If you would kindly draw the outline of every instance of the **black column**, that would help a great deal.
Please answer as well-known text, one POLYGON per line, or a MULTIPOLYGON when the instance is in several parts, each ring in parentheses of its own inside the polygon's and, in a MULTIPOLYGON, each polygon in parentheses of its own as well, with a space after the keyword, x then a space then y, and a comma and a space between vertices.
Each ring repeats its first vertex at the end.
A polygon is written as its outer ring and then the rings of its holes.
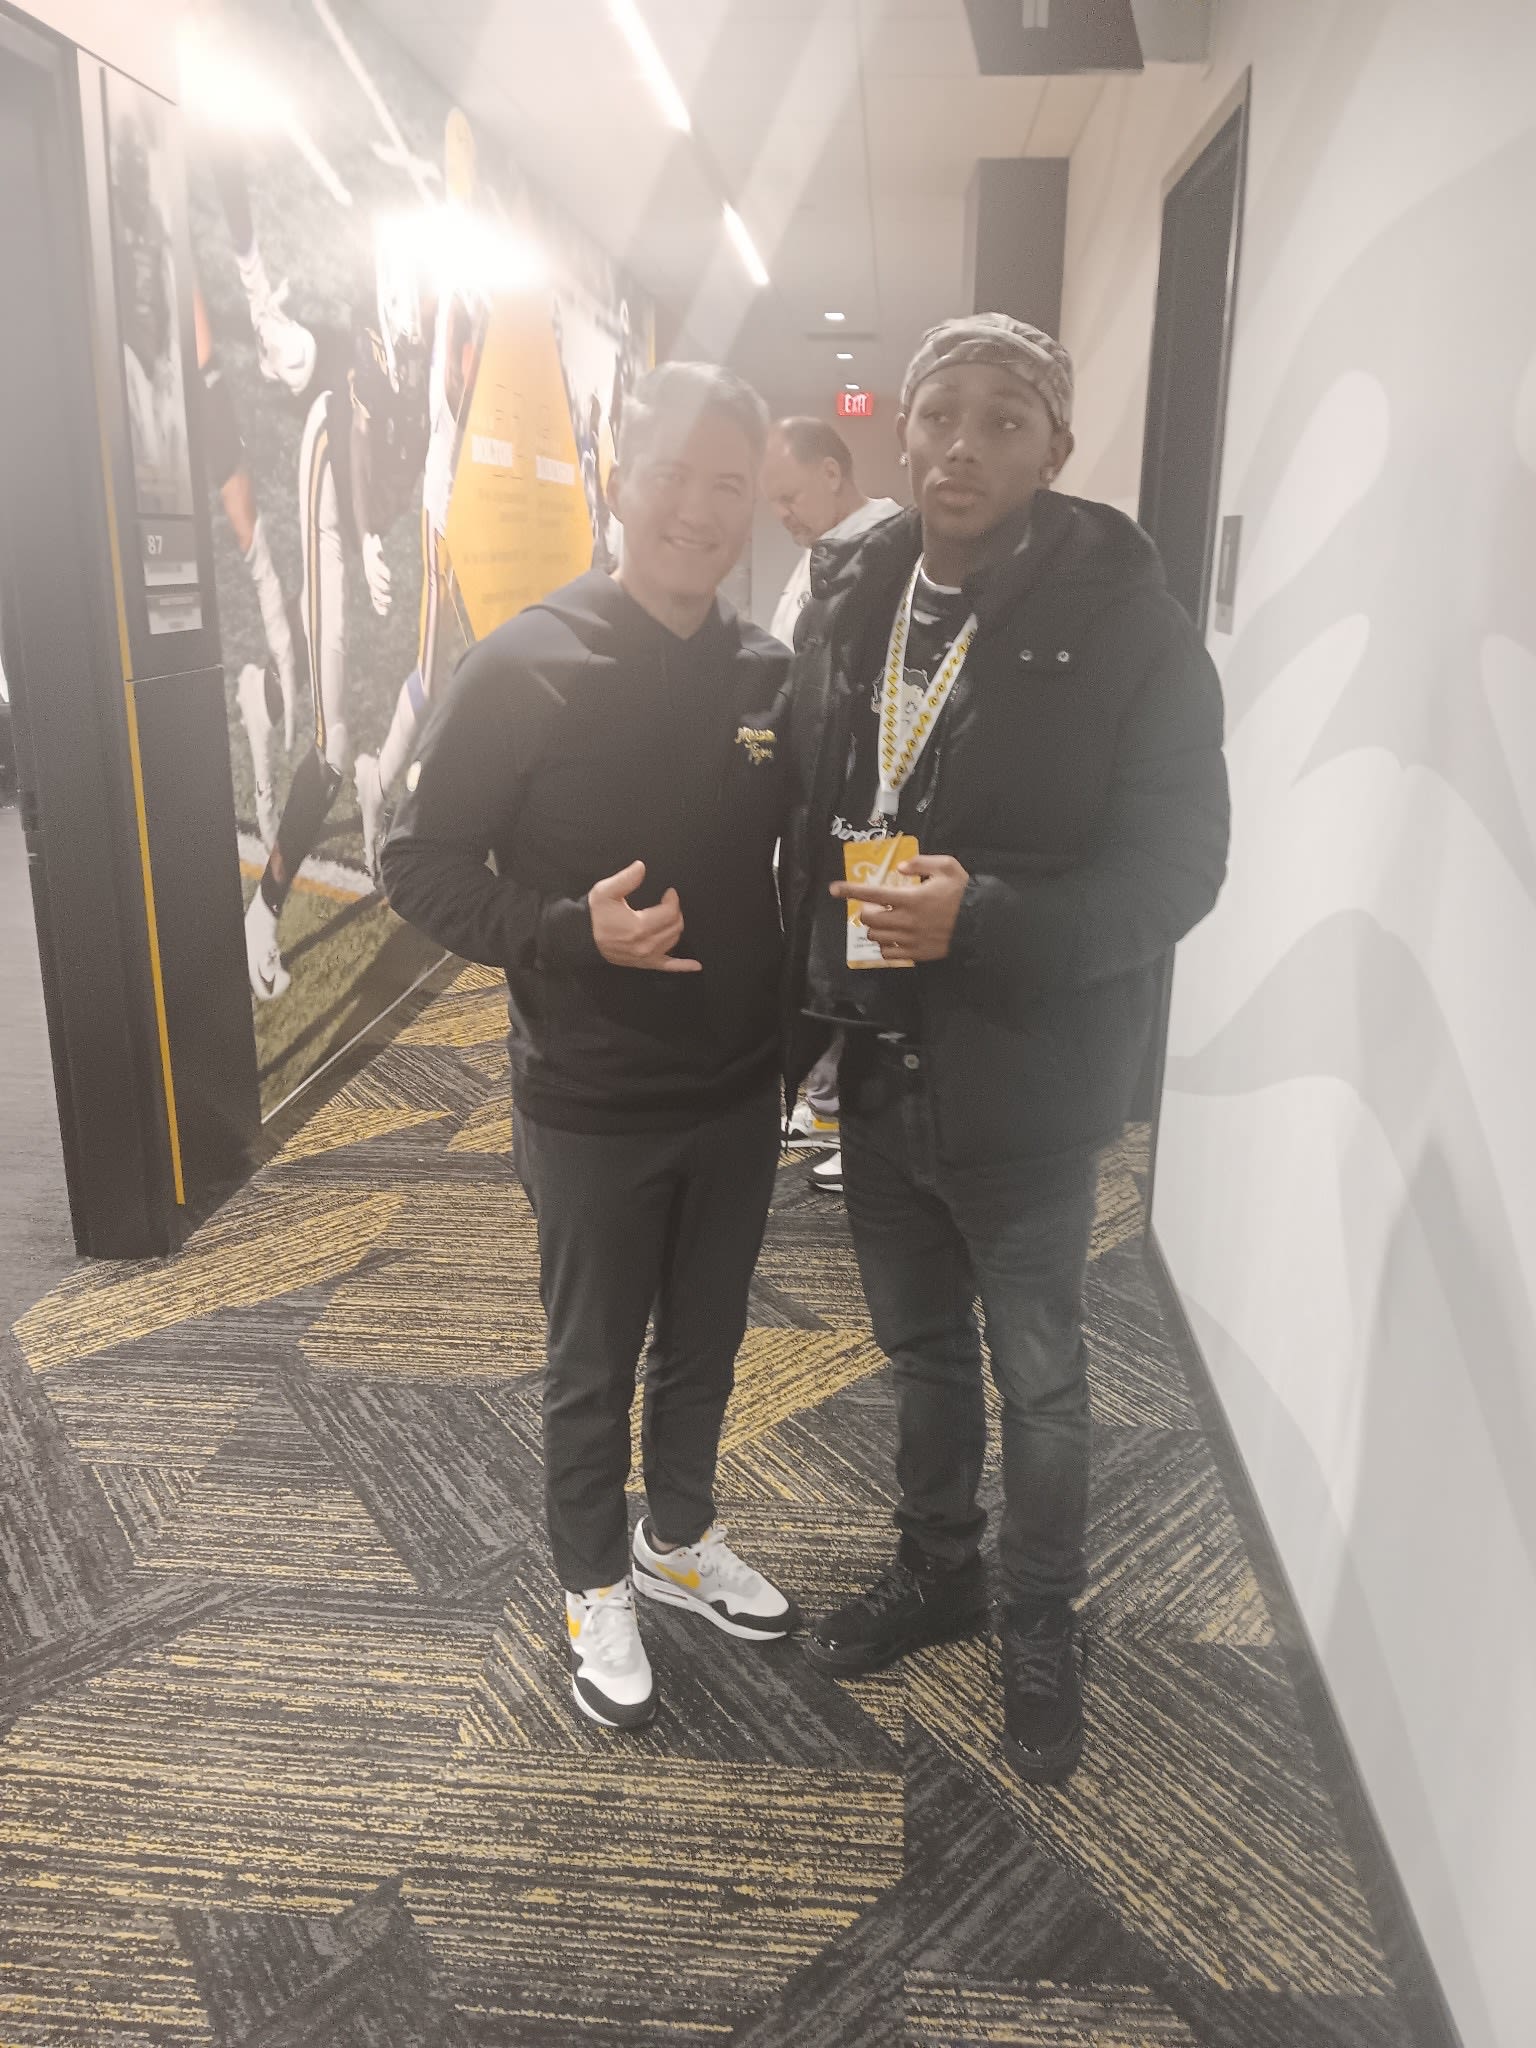
MULTIPOLYGON (((0 17, 0 270, 13 317, 0 322, 0 603, 13 704, 19 784, 72 1218, 81 1252, 126 1258, 173 1250, 192 1217, 243 1170, 258 1127, 254 1055, 240 935, 240 894, 205 503, 192 424, 193 507, 182 522, 206 603, 200 632, 152 634, 112 281, 100 67, 55 37, 0 17)), ((178 296, 183 361, 194 376, 190 284, 178 296)), ((186 282, 185 219, 174 222, 176 269, 186 282)))
POLYGON ((1033 324, 1054 336, 1059 334, 1063 282, 1069 161, 1065 158, 1006 158, 978 160, 967 198, 967 276, 971 311, 998 311, 1033 324))

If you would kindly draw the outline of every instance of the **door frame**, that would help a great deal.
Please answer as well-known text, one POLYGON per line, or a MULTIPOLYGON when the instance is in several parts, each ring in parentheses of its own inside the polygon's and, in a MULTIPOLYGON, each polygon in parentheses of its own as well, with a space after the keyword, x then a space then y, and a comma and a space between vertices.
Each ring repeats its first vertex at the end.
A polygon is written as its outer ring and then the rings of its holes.
MULTIPOLYGON (((1236 125, 1236 173, 1226 266, 1219 372, 1215 408, 1215 458, 1211 466, 1206 511, 1207 543, 1198 616, 1193 620, 1203 639, 1206 632, 1217 536, 1216 527, 1225 450, 1226 422, 1246 192, 1252 73, 1248 68, 1163 178, 1160 188, 1160 237, 1159 294, 1162 280, 1162 255, 1167 233, 1167 210, 1170 199, 1230 126, 1236 125)), ((1147 425, 1150 429, 1158 367, 1158 307, 1156 303, 1149 361, 1147 425)), ((1144 430, 1138 510, 1145 506, 1150 432, 1144 430)))
MULTIPOLYGON (((1145 513, 1154 407, 1159 401, 1161 291, 1170 199, 1232 125, 1236 123, 1236 166, 1231 223, 1225 269, 1219 367, 1215 404, 1215 435, 1205 512, 1206 538, 1195 628, 1205 641, 1214 572, 1244 215, 1246 206, 1252 75, 1250 66, 1215 109, 1163 178, 1160 189, 1159 275, 1149 356, 1148 390, 1137 517, 1145 513)), ((1175 955, 1171 948, 1160 965, 1152 1031, 1138 1094, 1149 1106, 1150 1141, 1143 1232, 1150 1237, 1162 1108, 1175 955)))
MULTIPOLYGON (((37 317, 54 371, 44 404, 14 436, 21 490, 46 477, 31 535, 42 546, 49 532, 68 536, 68 575, 21 575, 30 540, 0 560, 8 586, 4 605, 20 810, 27 850, 67 1188, 77 1248, 92 1256, 135 1257, 170 1251, 178 1240, 180 1220, 155 1028, 148 917, 139 875, 139 845, 128 797, 133 771, 118 650, 123 641, 108 524, 109 465, 102 431, 77 51, 69 42, 0 2, 0 64, 32 121, 41 205, 52 251, 37 317), (46 464, 29 437, 56 424, 46 464)), ((0 519, 13 543, 21 520, 14 504, 0 519)))

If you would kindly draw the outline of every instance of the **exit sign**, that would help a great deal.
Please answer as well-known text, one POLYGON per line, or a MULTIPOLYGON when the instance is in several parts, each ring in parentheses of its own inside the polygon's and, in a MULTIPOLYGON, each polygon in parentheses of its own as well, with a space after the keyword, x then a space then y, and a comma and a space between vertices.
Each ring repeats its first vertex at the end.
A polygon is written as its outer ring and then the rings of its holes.
POLYGON ((836 402, 836 413, 839 418, 871 418, 874 413, 874 395, 867 391, 845 391, 838 392, 836 402))

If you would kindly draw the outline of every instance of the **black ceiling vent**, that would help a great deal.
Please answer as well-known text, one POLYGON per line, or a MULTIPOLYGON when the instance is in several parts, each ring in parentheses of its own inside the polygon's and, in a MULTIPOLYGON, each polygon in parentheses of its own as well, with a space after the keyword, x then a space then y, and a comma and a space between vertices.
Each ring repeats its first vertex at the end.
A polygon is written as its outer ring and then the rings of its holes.
POLYGON ((1143 55, 1130 0, 966 0, 966 9, 982 75, 1033 76, 1105 71, 1138 72, 1143 69, 1143 55))

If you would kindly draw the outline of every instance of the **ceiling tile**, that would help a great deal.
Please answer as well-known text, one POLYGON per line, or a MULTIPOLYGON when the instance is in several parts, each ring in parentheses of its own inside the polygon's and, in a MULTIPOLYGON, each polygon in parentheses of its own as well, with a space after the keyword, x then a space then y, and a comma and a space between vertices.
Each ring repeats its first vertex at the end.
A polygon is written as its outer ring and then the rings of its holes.
POLYGON ((572 215, 685 320, 690 343, 722 351, 771 393, 833 392, 843 380, 823 313, 832 305, 848 312, 858 380, 880 391, 894 386, 922 329, 960 306, 966 191, 979 156, 1069 154, 1104 83, 1100 80, 980 78, 961 0, 638 0, 695 119, 692 140, 666 129, 603 0, 363 0, 445 90, 459 100, 572 215), (722 233, 721 195, 738 204, 769 264, 772 287, 754 294, 722 233))

